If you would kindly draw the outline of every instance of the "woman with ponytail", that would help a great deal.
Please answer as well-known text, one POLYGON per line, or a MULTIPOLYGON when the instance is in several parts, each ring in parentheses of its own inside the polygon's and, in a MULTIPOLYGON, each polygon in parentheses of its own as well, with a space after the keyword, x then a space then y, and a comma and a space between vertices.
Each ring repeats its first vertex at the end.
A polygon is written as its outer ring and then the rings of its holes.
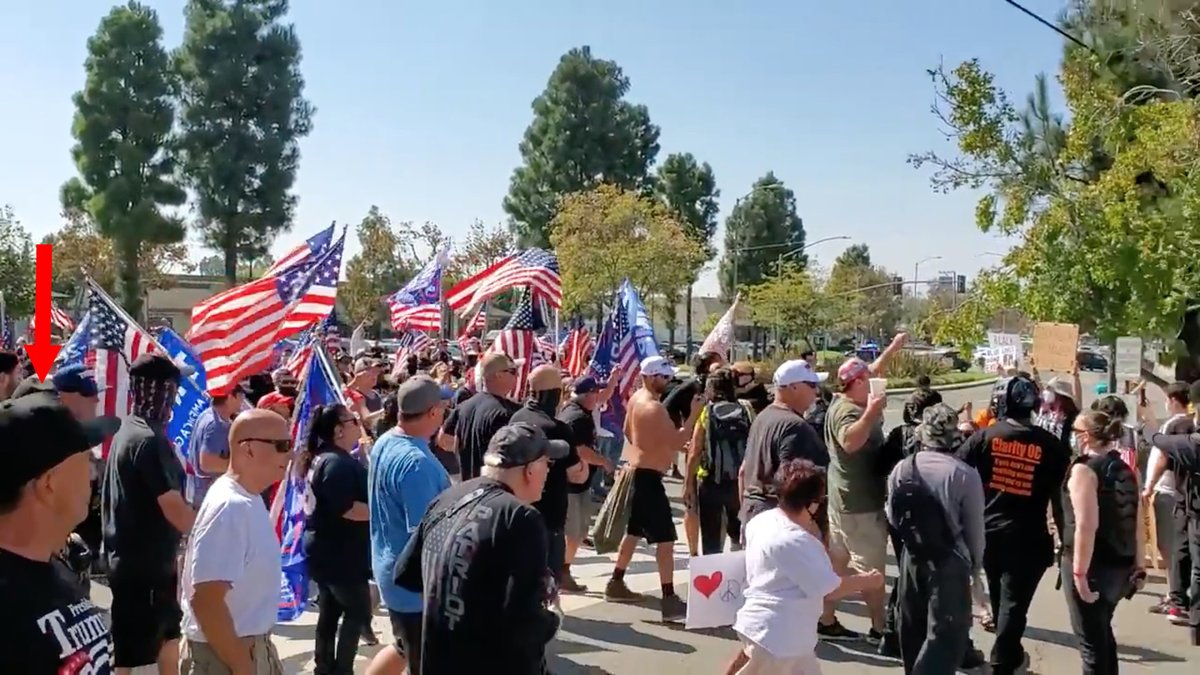
POLYGON ((308 486, 305 503, 306 523, 302 544, 311 577, 318 587, 318 615, 314 650, 315 672, 319 675, 352 674, 360 636, 371 622, 369 525, 367 469, 352 454, 361 436, 359 421, 343 404, 315 408, 298 463, 298 470, 307 476, 308 486))

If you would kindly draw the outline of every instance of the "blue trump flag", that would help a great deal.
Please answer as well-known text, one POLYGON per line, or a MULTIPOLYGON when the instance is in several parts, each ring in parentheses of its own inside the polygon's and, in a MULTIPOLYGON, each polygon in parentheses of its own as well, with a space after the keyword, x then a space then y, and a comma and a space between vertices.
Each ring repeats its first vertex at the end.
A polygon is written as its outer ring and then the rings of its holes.
POLYGON ((190 344, 170 328, 162 328, 157 337, 159 343, 167 353, 176 363, 180 363, 192 367, 195 371, 192 377, 201 390, 207 391, 207 381, 203 363, 199 358, 190 344))
MULTIPOLYGON (((282 573, 279 605, 277 611, 277 620, 282 622, 293 621, 303 613, 308 601, 309 578, 301 544, 305 521, 306 476, 298 475, 290 466, 281 486, 282 498, 277 531, 280 536, 282 573)), ((316 407, 344 403, 339 378, 319 340, 315 340, 306 347, 313 350, 313 356, 303 374, 303 381, 297 401, 292 431, 293 463, 299 453, 316 407)))
MULTIPOLYGON (((205 378, 203 366, 190 345, 171 329, 162 329, 157 338, 159 343, 172 359, 195 369, 196 373, 181 382, 168 426, 168 434, 184 457, 187 457, 191 435, 198 417, 211 406, 211 400, 205 389, 205 378)), ((184 467, 193 471, 195 467, 184 467)))

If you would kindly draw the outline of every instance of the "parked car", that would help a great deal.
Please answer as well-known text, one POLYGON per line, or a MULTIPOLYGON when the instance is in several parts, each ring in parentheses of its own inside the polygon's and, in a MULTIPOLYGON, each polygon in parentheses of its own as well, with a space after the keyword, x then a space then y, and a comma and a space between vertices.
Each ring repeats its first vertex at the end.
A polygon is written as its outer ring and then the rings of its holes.
POLYGON ((971 368, 972 363, 962 356, 960 352, 956 350, 947 350, 940 353, 940 356, 950 369, 960 372, 965 372, 971 368))
POLYGON ((1082 371, 1090 371, 1107 372, 1109 369, 1109 362, 1107 358, 1101 354, 1091 351, 1079 351, 1077 354, 1077 362, 1078 368, 1082 371))

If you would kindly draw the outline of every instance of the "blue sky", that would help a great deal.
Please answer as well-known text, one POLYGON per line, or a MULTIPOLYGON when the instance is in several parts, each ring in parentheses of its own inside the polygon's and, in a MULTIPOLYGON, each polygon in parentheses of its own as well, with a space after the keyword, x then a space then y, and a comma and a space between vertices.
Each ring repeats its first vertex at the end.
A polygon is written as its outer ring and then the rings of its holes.
MULTIPOLYGON (((307 97, 318 107, 312 135, 303 140, 296 227, 275 242, 277 254, 333 220, 354 225, 374 203, 395 220, 433 221, 454 236, 475 219, 498 224, 511 171, 520 161, 517 145, 531 118, 530 102, 540 92, 562 53, 585 43, 597 56, 617 61, 632 81, 629 99, 645 104, 662 131, 660 160, 670 152, 689 151, 713 166, 721 192, 722 219, 755 179, 771 169, 794 190, 810 241, 840 234, 853 239, 814 247, 810 254, 826 264, 848 243, 867 242, 875 261, 910 279, 915 261, 940 254, 944 260, 923 264, 921 276, 938 268, 969 274, 996 261, 979 253, 1005 250, 1005 243, 974 228, 972 194, 939 195, 930 190, 927 174, 905 165, 908 153, 948 147, 928 110, 933 94, 925 69, 976 56, 1020 102, 1039 71, 1055 72, 1062 39, 1000 0, 864 0, 859 2, 684 0, 508 0, 447 0, 429 4, 400 0, 292 0, 291 17, 303 43, 307 97)), ((112 3, 100 0, 49 0, 1 3, 0 80, 0 203, 10 203, 37 239, 59 227, 58 189, 75 172, 69 155, 72 93, 82 87, 86 40, 112 3)), ((184 0, 153 0, 164 26, 168 48, 180 43, 184 0)), ((1026 7, 1054 18, 1067 0, 1027 0, 1026 7)), ((711 271, 700 281, 701 292, 715 291, 715 275, 711 271)))

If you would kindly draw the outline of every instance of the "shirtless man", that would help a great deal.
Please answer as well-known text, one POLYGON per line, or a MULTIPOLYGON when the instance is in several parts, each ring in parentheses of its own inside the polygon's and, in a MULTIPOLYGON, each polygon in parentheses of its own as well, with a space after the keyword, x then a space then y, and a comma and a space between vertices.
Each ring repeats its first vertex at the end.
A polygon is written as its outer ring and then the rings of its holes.
POLYGON ((676 595, 673 587, 675 526, 670 505, 663 482, 663 476, 691 436, 703 405, 703 397, 697 394, 691 402, 689 415, 680 429, 675 426, 660 398, 674 372, 673 366, 662 356, 647 357, 641 364, 642 388, 630 398, 624 431, 627 441, 623 457, 630 464, 626 471, 632 471, 632 492, 627 531, 620 545, 614 571, 605 591, 606 599, 613 602, 634 602, 642 599, 642 595, 631 591, 625 584, 624 577, 639 539, 655 545, 655 554, 662 592, 661 612, 663 622, 680 622, 686 617, 686 603, 676 595))

